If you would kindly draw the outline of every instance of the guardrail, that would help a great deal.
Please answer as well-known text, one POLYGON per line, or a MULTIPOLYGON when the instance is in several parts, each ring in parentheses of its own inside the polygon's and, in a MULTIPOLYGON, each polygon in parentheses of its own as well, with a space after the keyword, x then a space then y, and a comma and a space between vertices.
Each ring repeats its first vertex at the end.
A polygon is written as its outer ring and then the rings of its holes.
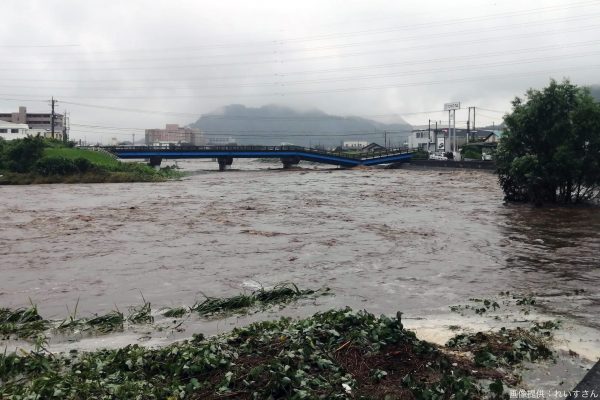
POLYGON ((385 156, 406 153, 410 152, 408 148, 388 148, 383 150, 371 151, 363 153, 359 152, 351 153, 340 151, 329 151, 299 146, 171 146, 167 147, 151 146, 105 146, 104 149, 114 154, 119 152, 128 151, 142 151, 146 153, 159 152, 163 153, 171 151, 176 152, 195 151, 218 152, 229 151, 236 152, 251 151, 272 152, 293 151, 313 154, 335 156, 351 159, 362 160, 377 158, 385 156))

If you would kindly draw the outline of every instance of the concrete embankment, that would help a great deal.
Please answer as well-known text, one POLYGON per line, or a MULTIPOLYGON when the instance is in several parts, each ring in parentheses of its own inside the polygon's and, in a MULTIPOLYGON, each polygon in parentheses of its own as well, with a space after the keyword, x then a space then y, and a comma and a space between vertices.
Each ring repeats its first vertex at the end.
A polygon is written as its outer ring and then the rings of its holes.
POLYGON ((404 164, 405 165, 415 166, 429 168, 449 168, 472 169, 491 170, 495 170, 496 166, 495 162, 491 161, 469 161, 439 160, 411 160, 410 163, 404 164))

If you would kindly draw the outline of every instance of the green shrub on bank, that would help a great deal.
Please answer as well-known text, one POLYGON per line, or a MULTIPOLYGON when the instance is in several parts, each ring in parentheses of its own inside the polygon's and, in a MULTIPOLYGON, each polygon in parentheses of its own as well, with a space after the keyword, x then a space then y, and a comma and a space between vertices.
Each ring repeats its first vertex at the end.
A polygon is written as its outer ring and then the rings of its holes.
POLYGON ((466 146, 461 149, 461 154, 463 159, 472 159, 481 160, 482 157, 482 153, 481 148, 476 147, 472 146, 466 146))
POLYGON ((36 137, 27 137, 22 139, 9 141, 3 141, 3 144, 0 148, 2 152, 0 155, 1 162, 0 167, 8 170, 12 172, 23 173, 31 171, 38 160, 42 157, 45 145, 44 139, 38 136, 36 137))
POLYGON ((142 163, 121 162, 105 152, 77 148, 73 148, 72 143, 66 144, 55 140, 51 140, 40 137, 30 137, 10 141, 0 140, 0 184, 76 183, 136 182, 153 182, 182 177, 181 172, 169 167, 159 170, 142 163))

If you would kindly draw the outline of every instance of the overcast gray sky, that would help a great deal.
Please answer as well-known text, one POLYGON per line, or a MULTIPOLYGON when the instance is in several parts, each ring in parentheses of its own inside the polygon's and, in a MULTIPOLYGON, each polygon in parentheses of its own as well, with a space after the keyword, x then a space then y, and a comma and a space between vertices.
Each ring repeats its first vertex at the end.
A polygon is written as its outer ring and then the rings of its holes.
MULTIPOLYGON (((585 85, 600 83, 600 1, 516 1, 480 1, 306 0, 137 1, 3 0, 0 33, 0 111, 15 111, 19 105, 26 105, 30 111, 46 112, 51 95, 59 100, 59 111, 67 109, 71 115, 72 137, 93 140, 144 131, 135 130, 172 123, 187 124, 224 105, 238 103, 253 106, 279 104, 301 109, 317 108, 331 114, 358 115, 389 122, 401 116, 411 124, 427 124, 428 119, 444 120, 443 102, 461 100, 463 107, 478 106, 477 125, 501 121, 503 111, 510 109, 510 100, 530 87, 544 87, 550 78, 569 78, 575 83, 585 85), (99 127, 133 128, 117 131, 99 127)), ((466 119, 466 108, 457 114, 458 126, 466 119)))

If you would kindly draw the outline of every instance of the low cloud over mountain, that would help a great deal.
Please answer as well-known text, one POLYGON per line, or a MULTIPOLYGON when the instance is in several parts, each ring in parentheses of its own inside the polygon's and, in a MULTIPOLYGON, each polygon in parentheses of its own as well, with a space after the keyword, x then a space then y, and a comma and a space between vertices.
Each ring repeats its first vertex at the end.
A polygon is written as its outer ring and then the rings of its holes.
POLYGON ((201 129, 208 138, 215 137, 234 137, 239 144, 279 145, 283 143, 287 143, 305 146, 314 146, 318 145, 330 147, 339 145, 342 141, 357 140, 372 142, 383 144, 386 136, 389 143, 394 146, 402 142, 411 129, 410 125, 399 118, 397 123, 387 124, 364 118, 352 116, 340 116, 330 115, 318 110, 300 111, 285 107, 274 105, 268 105, 257 108, 251 108, 237 104, 223 107, 216 111, 204 115, 190 126, 201 129))

